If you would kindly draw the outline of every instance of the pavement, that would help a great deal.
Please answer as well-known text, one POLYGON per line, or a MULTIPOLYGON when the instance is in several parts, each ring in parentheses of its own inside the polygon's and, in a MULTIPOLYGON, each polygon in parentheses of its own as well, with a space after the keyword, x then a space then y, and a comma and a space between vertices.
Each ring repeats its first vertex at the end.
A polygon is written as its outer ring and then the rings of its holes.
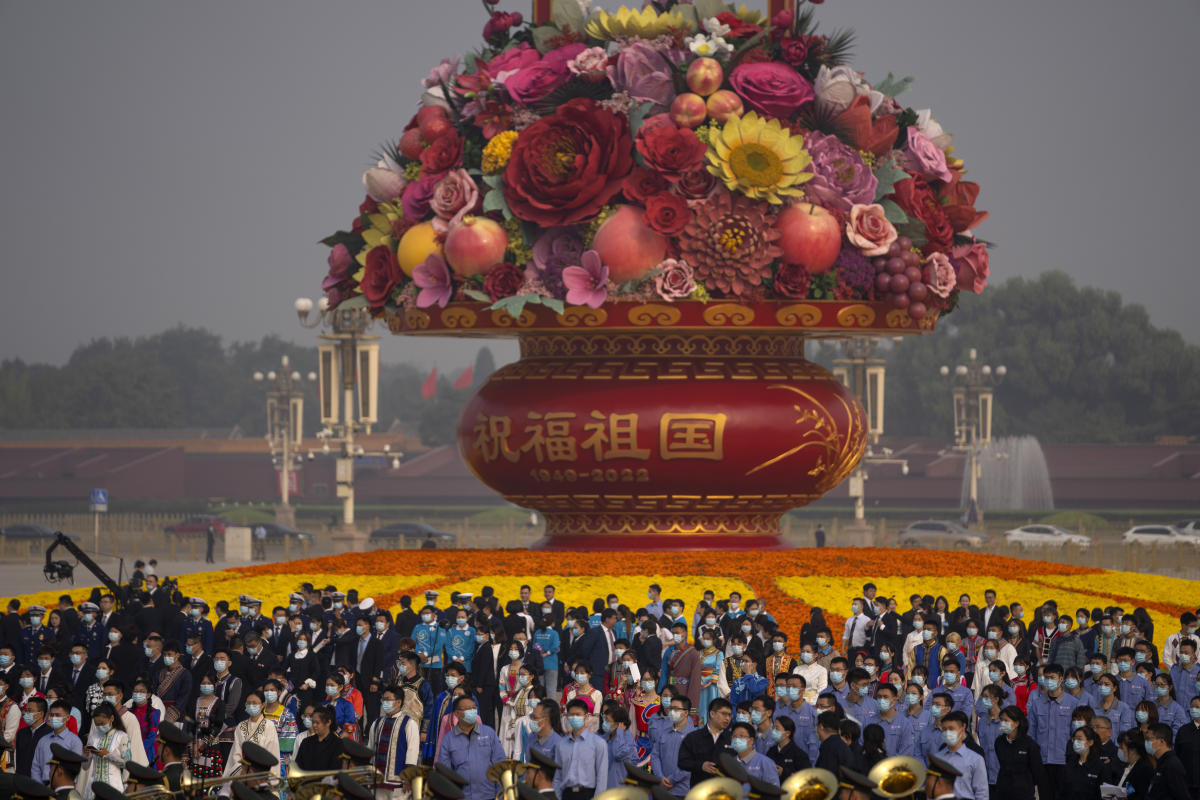
MULTIPOLYGON (((14 561, 7 558, 4 563, 0 563, 0 598, 62 588, 65 592, 72 588, 71 584, 63 582, 53 583, 46 581, 42 571, 43 561, 14 561)), ((214 564, 207 564, 202 560, 158 558, 157 574, 162 577, 217 570, 260 563, 247 560, 241 561, 228 561, 218 558, 214 564)), ((98 585, 99 581, 84 567, 76 566, 74 587, 87 587, 98 585)), ((114 579, 118 579, 117 562, 113 559, 97 559, 98 565, 114 579)), ((126 582, 132 570, 132 560, 126 560, 123 578, 126 582)), ((67 553, 63 560, 74 561, 67 553)), ((269 557, 273 561, 279 559, 269 557)))

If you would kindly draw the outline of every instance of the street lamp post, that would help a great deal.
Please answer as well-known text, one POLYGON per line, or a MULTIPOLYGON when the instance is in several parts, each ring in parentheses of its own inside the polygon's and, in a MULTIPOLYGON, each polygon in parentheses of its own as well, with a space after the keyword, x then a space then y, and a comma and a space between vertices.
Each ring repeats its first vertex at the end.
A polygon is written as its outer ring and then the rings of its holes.
POLYGON ((343 501, 343 544, 349 549, 360 549, 365 545, 355 528, 354 483, 354 459, 367 453, 354 443, 355 432, 359 430, 369 434, 373 425, 377 422, 379 337, 366 334, 375 320, 365 307, 329 309, 327 298, 321 298, 317 305, 317 315, 310 320, 314 302, 307 298, 299 298, 293 304, 303 328, 322 328, 318 350, 320 419, 325 428, 319 435, 325 440, 324 449, 328 452, 330 442, 341 444, 336 461, 337 497, 343 501))
POLYGON ((885 360, 877 357, 878 341, 875 337, 852 337, 841 341, 842 357, 833 360, 833 374, 857 396, 866 413, 868 437, 868 453, 860 462, 850 477, 849 492, 854 499, 854 514, 857 526, 863 526, 865 518, 865 483, 867 476, 866 462, 870 457, 870 445, 877 444, 883 429, 885 360))
MULTIPOLYGON (((281 369, 266 372, 256 371, 252 377, 257 382, 267 382, 267 439, 273 459, 278 449, 280 456, 280 505, 277 511, 277 521, 290 526, 294 523, 294 512, 290 504, 290 474, 293 470, 292 455, 294 448, 298 448, 303 436, 303 380, 300 372, 291 369, 288 357, 281 356, 281 369)), ((309 381, 316 381, 316 373, 309 372, 307 377, 309 381)))
POLYGON ((994 389, 1005 377, 1007 370, 1004 365, 992 366, 979 363, 976 348, 968 350, 968 362, 951 368, 945 365, 940 367, 940 375, 952 378, 952 392, 955 427, 955 446, 967 452, 969 476, 968 522, 981 522, 983 514, 978 501, 978 483, 981 476, 981 450, 990 442, 991 436, 994 389))

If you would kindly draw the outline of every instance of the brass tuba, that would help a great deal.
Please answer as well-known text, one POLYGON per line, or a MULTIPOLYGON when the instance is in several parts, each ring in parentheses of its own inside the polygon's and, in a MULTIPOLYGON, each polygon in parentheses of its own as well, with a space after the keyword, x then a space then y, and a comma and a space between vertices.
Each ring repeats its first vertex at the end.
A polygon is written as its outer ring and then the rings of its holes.
POLYGON ((594 797, 593 800, 650 800, 650 794, 644 789, 639 787, 626 785, 621 785, 602 792, 594 797))
POLYGON ((892 800, 910 795, 923 788, 926 774, 926 768, 915 758, 903 756, 893 756, 882 760, 870 770, 869 779, 877 784, 876 794, 892 800))
POLYGON ((716 777, 705 780, 690 788, 683 800, 743 800, 744 794, 741 783, 726 777, 716 777))
POLYGON ((796 772, 782 783, 783 800, 830 800, 839 792, 839 782, 836 776, 828 770, 817 768, 811 768, 796 772))
POLYGON ((433 767, 418 764, 408 766, 398 774, 401 781, 408 784, 410 788, 411 800, 424 800, 426 792, 425 786, 428 775, 433 771, 433 767))
POLYGON ((345 774, 370 789, 378 773, 374 766, 366 765, 344 769, 320 771, 316 770, 304 770, 292 763, 288 769, 287 781, 293 797, 297 800, 311 800, 333 788, 321 782, 325 778, 345 774))
POLYGON ((529 765, 513 759, 507 759, 491 764, 486 773, 486 778, 493 783, 499 784, 501 788, 496 796, 496 800, 518 800, 517 779, 528 769, 529 765))

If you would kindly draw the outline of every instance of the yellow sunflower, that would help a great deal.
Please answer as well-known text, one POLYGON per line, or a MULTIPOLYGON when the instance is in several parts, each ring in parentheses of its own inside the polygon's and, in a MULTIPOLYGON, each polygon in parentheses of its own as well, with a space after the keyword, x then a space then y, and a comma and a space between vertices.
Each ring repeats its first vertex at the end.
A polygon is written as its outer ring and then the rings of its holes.
POLYGON ((590 37, 603 41, 613 41, 622 36, 651 39, 667 33, 673 28, 685 28, 686 24, 681 13, 676 11, 658 13, 652 6, 647 6, 639 11, 633 11, 623 5, 614 14, 601 10, 594 11, 587 25, 587 33, 590 37))
POLYGON ((803 146, 803 137, 793 134, 774 119, 766 120, 752 111, 741 117, 731 117, 720 130, 714 130, 709 136, 708 171, 724 182, 729 191, 736 190, 751 198, 766 200, 773 204, 781 204, 784 197, 801 195, 799 185, 812 178, 812 173, 804 170, 811 164, 811 158, 803 146))

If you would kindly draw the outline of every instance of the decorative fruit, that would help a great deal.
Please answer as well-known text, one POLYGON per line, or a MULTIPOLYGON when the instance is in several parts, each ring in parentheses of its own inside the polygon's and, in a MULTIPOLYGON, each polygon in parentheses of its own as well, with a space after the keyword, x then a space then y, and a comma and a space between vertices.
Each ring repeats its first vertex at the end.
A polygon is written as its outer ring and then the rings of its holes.
POLYGON ((419 160, 422 153, 425 148, 425 143, 422 139, 422 136, 419 128, 413 128, 405 131, 400 140, 399 147, 401 154, 410 159, 419 160))
POLYGON ((729 90, 718 90, 709 97, 706 103, 708 114, 714 120, 723 123, 731 116, 741 115, 743 111, 743 104, 741 98, 735 93, 729 90))
POLYGON ((508 245, 508 235, 501 225, 486 217, 467 215, 447 232, 444 249, 447 263, 458 275, 467 276, 481 274, 502 261, 508 245))
POLYGON ((669 109, 669 115, 672 121, 677 125, 691 128, 695 128, 704 123, 707 117, 707 110, 704 98, 695 93, 683 93, 676 96, 669 109))
POLYGON ((692 62, 687 71, 686 80, 689 89, 699 95, 706 97, 716 92, 724 81, 724 73, 721 64, 716 60, 710 57, 701 57, 692 62))
POLYGON ((610 278, 618 284, 631 279, 640 278, 663 261, 666 255, 668 240, 643 222, 644 209, 636 206, 622 205, 600 227, 595 235, 592 247, 600 256, 603 263, 609 267, 610 278))
POLYGON ((782 234, 777 243, 783 250, 783 261, 802 265, 813 275, 826 273, 836 261, 841 249, 842 239, 838 219, 822 207, 809 203, 798 203, 784 209, 777 217, 776 227, 782 234))
POLYGON ((440 106, 427 106, 420 109, 417 115, 418 125, 421 136, 425 141, 430 142, 453 126, 448 118, 446 110, 440 106))
POLYGON ((401 268, 407 275, 411 276, 415 268, 424 262, 429 255, 442 252, 442 246, 431 222, 422 222, 407 230, 398 244, 397 251, 397 259, 401 268))

